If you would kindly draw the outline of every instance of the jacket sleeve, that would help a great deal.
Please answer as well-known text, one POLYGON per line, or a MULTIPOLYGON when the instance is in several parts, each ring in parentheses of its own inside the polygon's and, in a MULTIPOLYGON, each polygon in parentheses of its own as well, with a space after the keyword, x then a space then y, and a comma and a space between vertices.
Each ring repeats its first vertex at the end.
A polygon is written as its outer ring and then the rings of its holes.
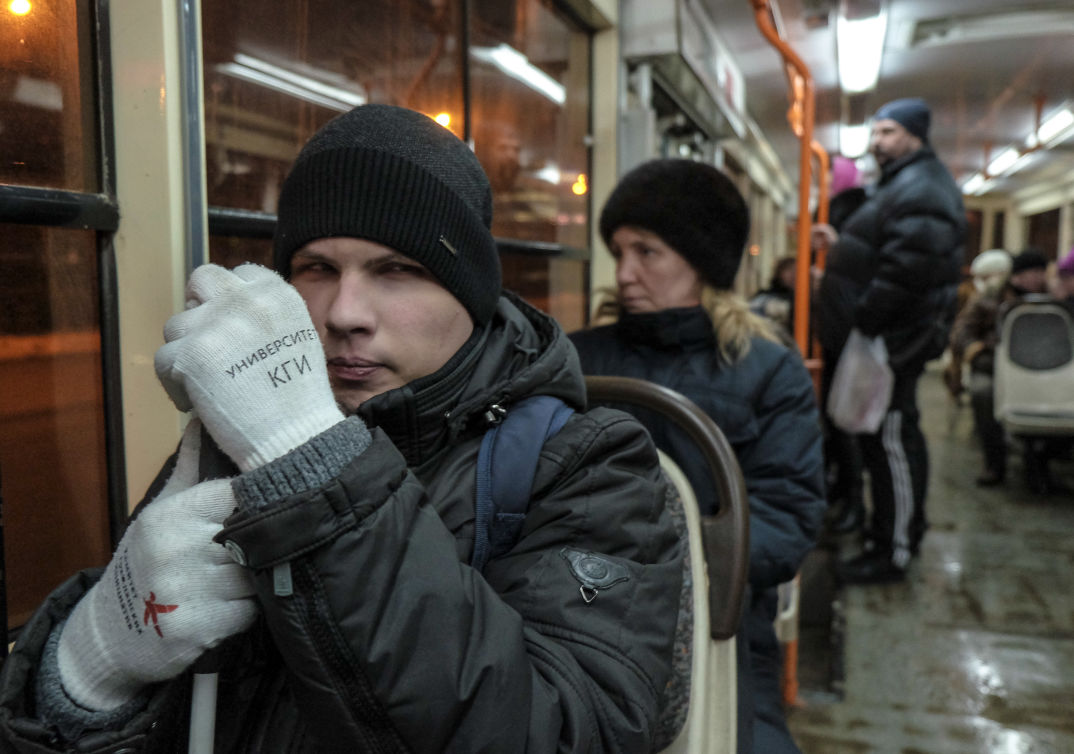
POLYGON ((816 541, 826 505, 824 489, 821 430, 812 383, 799 356, 787 351, 769 374, 755 407, 758 436, 749 445, 736 449, 750 501, 750 584, 756 592, 792 579, 816 541))
POLYGON ((128 752, 161 752, 173 750, 180 735, 170 723, 184 720, 189 706, 189 681, 184 675, 175 681, 149 687, 144 698, 132 707, 134 712, 113 729, 88 731, 71 742, 65 742, 50 722, 41 718, 35 708, 35 691, 42 668, 42 657, 53 630, 64 621, 75 605, 96 584, 104 568, 86 569, 74 575, 50 594, 20 631, 19 637, 0 674, 0 752, 17 752, 21 754, 40 754, 47 752, 93 751, 102 754, 128 752))
POLYGON ((951 200, 940 190, 931 184, 927 172, 911 181, 912 171, 908 173, 885 199, 881 217, 879 259, 876 272, 858 301, 855 310, 855 326, 870 337, 883 333, 895 324, 905 324, 908 313, 923 311, 923 302, 957 264, 953 253, 962 246, 960 220, 949 206, 951 200))
MULTIPOLYGON (((86 732, 75 741, 65 742, 56 729, 57 720, 50 719, 38 709, 36 697, 42 692, 62 695, 58 682, 46 690, 40 686, 50 682, 44 666, 55 664, 46 660, 46 648, 53 633, 66 619, 74 607, 99 579, 105 568, 91 568, 79 572, 55 589, 36 610, 21 630, 13 648, 0 670, 0 752, 38 753, 42 752, 85 751, 105 752, 163 751, 162 742, 172 738, 172 728, 158 723, 174 718, 176 707, 185 704, 189 685, 182 680, 148 688, 145 696, 131 704, 132 714, 119 719, 113 729, 86 732)), ((158 494, 174 468, 177 454, 173 454, 165 463, 137 508, 136 513, 158 494)))
MULTIPOLYGON (((290 673, 292 690, 312 733, 325 745, 347 750, 438 752, 515 751, 646 751, 670 665, 682 568, 680 545, 666 511, 656 455, 644 430, 627 416, 601 409, 573 416, 563 430, 544 445, 521 538, 508 554, 490 561, 483 576, 471 568, 431 498, 445 491, 431 479, 428 490, 409 472, 397 450, 382 432, 338 477, 316 489, 243 510, 229 521, 223 536, 253 570, 265 618, 290 673)), ((455 474, 473 473, 473 457, 460 460, 455 474)))

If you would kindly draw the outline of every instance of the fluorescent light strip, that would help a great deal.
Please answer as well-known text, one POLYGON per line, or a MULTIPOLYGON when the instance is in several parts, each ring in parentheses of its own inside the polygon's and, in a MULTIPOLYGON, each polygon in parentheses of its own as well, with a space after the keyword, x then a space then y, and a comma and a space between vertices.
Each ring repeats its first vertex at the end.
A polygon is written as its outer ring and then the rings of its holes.
POLYGON ((1052 115, 1045 121, 1040 126, 1037 132, 1037 136, 1040 143, 1047 143, 1054 140, 1063 135, 1067 134, 1074 125, 1074 114, 1069 107, 1065 107, 1052 115))
POLYGON ((289 71, 285 69, 254 57, 237 52, 234 59, 237 64, 258 70, 272 77, 281 79, 301 88, 329 98, 334 99, 353 107, 366 103, 366 98, 360 94, 326 84, 309 77, 289 71))
POLYGON ((877 16, 850 21, 842 14, 837 17, 836 33, 838 70, 840 85, 844 93, 854 93, 872 90, 876 85, 880 71, 887 25, 887 11, 883 6, 877 16))
POLYGON ((350 109, 348 105, 336 100, 321 96, 297 86, 247 67, 231 62, 217 65, 217 71, 223 74, 254 83, 298 98, 324 107, 342 112, 350 109))
POLYGON ((474 47, 471 51, 472 56, 483 62, 492 64, 508 75, 524 83, 556 103, 561 105, 565 103, 565 87, 546 73, 535 66, 523 54, 506 44, 501 44, 495 47, 474 47))
POLYGON ((978 172, 970 176, 962 185, 962 191, 966 194, 975 194, 985 185, 985 179, 982 173, 978 172))
POLYGON ((840 124, 839 129, 839 136, 840 152, 844 157, 855 158, 862 156, 867 151, 870 137, 870 127, 866 124, 854 125, 840 124))
POLYGON ((558 184, 560 181, 562 176, 557 166, 553 165, 546 165, 534 174, 536 178, 552 184, 558 184))
POLYGON ((1013 147, 1008 147, 989 163, 987 167, 987 173, 993 176, 997 176, 1004 173, 1014 165, 1019 159, 1020 154, 1019 150, 1013 147))

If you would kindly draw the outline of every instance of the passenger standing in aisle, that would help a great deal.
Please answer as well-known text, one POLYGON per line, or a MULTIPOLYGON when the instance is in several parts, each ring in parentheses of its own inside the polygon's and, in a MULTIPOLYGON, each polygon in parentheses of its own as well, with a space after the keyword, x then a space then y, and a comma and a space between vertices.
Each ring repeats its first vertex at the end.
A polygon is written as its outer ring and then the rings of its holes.
MULTIPOLYGON (((774 631, 778 584, 791 580, 814 545, 825 508, 820 424, 812 382, 799 354, 779 343, 769 324, 749 311, 747 303, 731 290, 750 227, 747 206, 732 182, 714 167, 686 160, 655 160, 638 167, 623 177, 600 214, 600 232, 615 261, 620 317, 614 324, 571 334, 586 374, 643 378, 683 393, 714 419, 732 445, 744 476, 750 504, 750 603, 739 636, 748 642, 748 654, 739 642, 739 751, 773 754, 798 751, 786 727, 780 683, 782 668, 781 649, 774 631)), ((707 467, 694 442, 662 417, 632 408, 659 446, 682 466, 696 492, 702 514, 712 514, 720 507, 707 467)))
MULTIPOLYGON (((823 411, 824 453, 829 507, 826 516, 822 539, 828 541, 848 534, 860 532, 865 522, 863 464, 857 437, 838 428, 823 411)), ((829 224, 815 224, 811 230, 811 246, 813 254, 818 258, 829 250, 843 224, 866 200, 866 191, 861 185, 862 177, 853 160, 838 156, 832 160, 832 195, 829 205, 829 224)), ((838 354, 829 354, 822 351, 821 406, 826 404, 838 354)))
POLYGON ((423 114, 384 105, 365 105, 328 122, 305 146, 281 189, 274 264, 290 281, 260 266, 198 267, 187 284, 187 309, 169 320, 155 366, 176 406, 197 411, 176 456, 130 526, 107 570, 84 571, 56 591, 25 627, 0 676, 0 751, 185 751, 192 664, 204 650, 235 634, 221 673, 215 752, 256 754, 324 752, 649 752, 670 671, 683 568, 681 543, 667 512, 658 456, 644 429, 629 416, 605 409, 584 410, 585 388, 573 349, 554 321, 502 290, 488 181, 468 146, 423 114), (521 531, 511 550, 492 553, 482 571, 469 565, 480 532, 475 526, 476 459, 485 431, 517 401, 536 394, 555 395, 577 410, 543 447, 521 531), (205 456, 234 476, 201 481, 205 456))
POLYGON ((893 101, 881 107, 873 117, 870 149, 881 169, 879 180, 864 203, 846 221, 840 232, 828 232, 834 240, 819 295, 819 337, 826 354, 839 355, 852 329, 884 338, 895 379, 891 402, 879 431, 859 438, 865 467, 869 470, 873 511, 863 553, 839 567, 845 583, 901 581, 927 527, 925 506, 928 471, 927 447, 920 428, 916 394, 918 381, 926 363, 944 352, 954 317, 966 226, 960 190, 927 142, 931 113, 923 100, 914 98, 893 101))

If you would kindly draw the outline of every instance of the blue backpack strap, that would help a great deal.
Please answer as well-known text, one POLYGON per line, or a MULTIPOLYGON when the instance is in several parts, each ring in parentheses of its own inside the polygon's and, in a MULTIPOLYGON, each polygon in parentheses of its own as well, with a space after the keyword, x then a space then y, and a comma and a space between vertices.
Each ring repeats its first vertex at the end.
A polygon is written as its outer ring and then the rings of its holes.
POLYGON ((507 552, 517 541, 529 505, 533 482, 539 456, 545 442, 559 431, 574 411, 561 400, 551 396, 531 396, 509 407, 503 420, 484 434, 478 458, 475 510, 475 540, 471 565, 481 572, 489 559, 507 552))

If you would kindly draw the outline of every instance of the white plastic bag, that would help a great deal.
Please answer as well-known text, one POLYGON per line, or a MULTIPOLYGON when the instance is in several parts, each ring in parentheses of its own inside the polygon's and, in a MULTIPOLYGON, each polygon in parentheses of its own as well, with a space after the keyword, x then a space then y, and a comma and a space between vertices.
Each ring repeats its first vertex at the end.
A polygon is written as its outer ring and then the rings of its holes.
POLYGON ((857 434, 871 434, 878 430, 885 416, 890 403, 894 377, 889 365, 886 347, 882 337, 867 338, 858 329, 853 329, 839 358, 834 374, 827 404, 827 411, 834 424, 845 432, 857 434))

